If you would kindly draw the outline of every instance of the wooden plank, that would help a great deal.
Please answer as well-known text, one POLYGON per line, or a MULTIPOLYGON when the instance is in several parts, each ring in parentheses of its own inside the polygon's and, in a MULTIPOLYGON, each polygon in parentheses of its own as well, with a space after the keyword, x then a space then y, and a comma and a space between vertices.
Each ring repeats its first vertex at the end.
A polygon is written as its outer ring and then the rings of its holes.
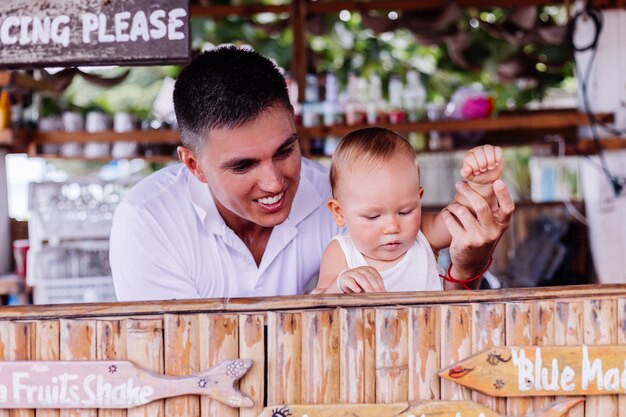
MULTIPOLYGON (((58 320, 48 320, 44 321, 37 321, 35 330, 36 334, 35 360, 55 361, 60 359, 60 326, 58 320)), ((60 413, 59 410, 53 409, 37 409, 35 413, 37 417, 59 417, 60 413)))
POLYGON ((408 310, 404 308, 378 308, 376 312, 376 402, 398 402, 407 401, 408 397, 408 310))
POLYGON ((229 299, 151 301, 116 303, 71 304, 39 306, 22 306, 0 307, 0 319, 19 319, 24 320, 79 317, 84 318, 103 317, 161 315, 167 313, 175 314, 206 312, 256 312, 277 311, 294 309, 319 308, 322 304, 325 308, 338 307, 362 307, 371 308, 383 306, 415 305, 417 299, 420 305, 434 305, 464 303, 469 299, 473 302, 510 302, 534 300, 534 301, 558 299, 600 299, 626 296, 626 284, 614 284, 612 285, 590 285, 555 287, 503 289, 499 290, 428 292, 415 292, 408 296, 404 293, 388 293, 349 295, 339 295, 293 296, 229 299))
POLYGON ((302 313, 302 333, 305 343, 302 343, 302 389, 301 398, 302 402, 310 404, 337 403, 339 399, 339 374, 340 370, 339 359, 339 309, 308 311, 302 313))
MULTIPOLYGON (((583 319, 584 307, 582 302, 563 302, 557 301, 555 304, 555 345, 570 346, 582 345, 584 342, 584 323, 583 319)), ((569 417, 584 417, 585 404, 581 403, 570 409, 567 415, 569 417)), ((557 396, 556 400, 564 400, 568 397, 562 396, 557 396)))
MULTIPOLYGON (((162 319, 128 319, 126 323, 126 338, 127 354, 128 360, 132 361, 135 365, 160 374, 164 374, 164 354, 163 323, 162 319)), ((146 405, 132 408, 128 410, 128 417, 165 417, 165 400, 158 400, 146 405)))
MULTIPOLYGON (((527 302, 524 303, 519 302, 515 303, 506 303, 506 345, 531 345, 533 340, 532 333, 532 304, 527 302)), ((511 416, 523 416, 529 414, 534 409, 532 398, 526 397, 520 398, 507 398, 507 414, 511 416)))
MULTIPOLYGON (((199 362, 200 369, 207 369, 216 365, 221 361, 227 359, 237 359, 239 356, 238 323, 238 319, 237 315, 205 314, 199 315, 199 362)), ((236 417, 240 414, 237 409, 230 407, 207 396, 201 396, 200 401, 200 415, 203 417, 236 417)), ((196 345, 192 345, 191 349, 196 349, 196 345)))
MULTIPOLYGON (((505 345, 505 309, 504 304, 494 303, 473 303, 472 308, 472 351, 477 352, 492 347, 505 345)), ((506 402, 504 398, 498 398, 487 396, 477 392, 473 392, 472 397, 475 402, 482 404, 495 411, 501 413, 506 412, 506 402)))
MULTIPOLYGON (((63 319, 59 321, 60 331, 60 353, 59 358, 62 360, 96 360, 96 345, 97 337, 95 320, 67 319, 63 319)), ((60 413, 60 417, 97 417, 97 409, 63 409, 60 413)))
MULTIPOLYGON (((584 305, 584 343, 588 345, 596 345, 613 344, 617 342, 617 308, 615 300, 585 300, 584 305)), ((599 396, 587 397, 585 408, 585 413, 586 417, 594 417, 598 416, 607 417, 613 417, 617 416, 617 397, 613 395, 608 396, 599 396)))
MULTIPOLYGON (((472 347, 471 326, 471 309, 469 305, 442 305, 440 311, 441 329, 440 333, 441 337, 440 347, 441 353, 441 367, 444 368, 470 355, 472 347)), ((441 380, 441 400, 454 400, 458 401, 467 400, 471 400, 471 391, 468 389, 448 380, 441 380)))
POLYGON ((307 53, 308 49, 306 39, 306 9, 308 5, 306 0, 292 0, 290 4, 290 17, 293 34, 292 48, 293 60, 292 68, 298 87, 298 102, 303 103, 305 98, 304 94, 306 83, 307 61, 307 53))
POLYGON ((361 309, 352 308, 340 310, 340 345, 339 349, 340 355, 340 401, 354 403, 374 403, 376 398, 375 383, 375 311, 371 309, 361 309))
POLYGON ((301 314, 297 312, 269 312, 268 317, 268 366, 267 401, 268 405, 287 403, 301 403, 301 359, 302 325, 301 314))
MULTIPOLYGON (((165 371, 166 375, 185 376, 199 371, 199 320, 198 315, 181 315, 165 314, 164 319, 165 365, 165 371)), ((199 417, 200 403, 198 396, 187 395, 174 398, 165 399, 165 415, 171 416, 199 417)))
MULTIPOLYGON (((532 320, 533 326, 533 344, 539 346, 550 346, 554 345, 555 324, 554 303, 553 301, 542 301, 533 304, 533 316, 532 320)), ((549 397, 534 398, 533 401, 535 410, 539 410, 548 404, 554 401, 554 397, 548 396, 549 397)))
MULTIPOLYGON (((99 360, 125 360, 127 357, 127 348, 126 344, 127 336, 127 321, 123 320, 99 320, 96 324, 96 358, 99 360)), ((122 409, 117 410, 107 409, 100 409, 98 412, 98 417, 127 417, 127 411, 122 409)))
POLYGON ((131 141, 145 143, 180 144, 180 133, 176 130, 153 130, 124 132, 107 131, 88 133, 88 132, 48 131, 38 131, 32 134, 32 144, 71 143, 80 143, 103 142, 110 143, 124 141, 131 141))
POLYGON ((240 389, 245 393, 251 396, 255 403, 255 406, 251 408, 241 408, 239 411, 239 417, 256 417, 263 410, 263 406, 265 394, 265 329, 265 316, 261 314, 243 314, 239 316, 239 357, 243 359, 250 359, 254 361, 254 364, 250 371, 240 380, 240 389))
MULTIPOLYGON (((617 324, 618 322, 617 331, 617 343, 621 345, 622 344, 626 344, 626 298, 618 298, 617 301, 617 324)), ((618 395, 618 417, 626 417, 626 395, 618 395)), ((572 417, 580 417, 579 415, 571 416, 572 417)))
MULTIPOLYGON (((8 321, 0 321, 0 361, 11 360, 11 336, 13 331, 12 328, 12 323, 8 321)), ((0 417, 9 417, 9 410, 0 409, 0 417)))
POLYGON ((409 349, 409 379, 408 400, 429 400, 440 399, 440 381, 437 373, 440 362, 439 346, 440 340, 440 334, 439 311, 437 307, 411 307, 409 311, 408 345, 409 349))
MULTIPOLYGON (((35 358, 36 344, 36 324, 33 322, 12 322, 10 328, 10 343, 9 356, 10 360, 32 360, 35 358)), ((35 417, 35 410, 23 409, 13 409, 9 411, 9 417, 35 417)))

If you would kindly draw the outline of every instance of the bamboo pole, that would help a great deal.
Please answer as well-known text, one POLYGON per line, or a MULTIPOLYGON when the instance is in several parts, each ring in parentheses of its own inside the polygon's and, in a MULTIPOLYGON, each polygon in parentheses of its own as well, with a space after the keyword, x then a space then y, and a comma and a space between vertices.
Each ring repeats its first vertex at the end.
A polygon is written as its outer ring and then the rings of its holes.
MULTIPOLYGON (((228 359, 235 359, 239 357, 238 323, 238 316, 234 314, 200 314, 199 319, 199 369, 202 370, 208 369, 218 364, 220 361, 228 359)), ((207 396, 200 396, 200 415, 203 417, 236 417, 240 414, 237 409, 233 408, 214 400, 207 396)), ((192 346, 193 350, 197 346, 192 346)))
POLYGON ((340 310, 340 345, 339 349, 340 361, 340 402, 345 403, 375 403, 375 309, 349 308, 340 310))
MULTIPOLYGON (((95 320, 67 319, 61 319, 60 324, 60 360, 96 360, 96 325, 95 320)), ((60 413, 60 417, 97 417, 97 409, 63 409, 60 413)))
MULTIPOLYGON (((481 303, 477 304, 472 304, 472 348, 474 354, 491 347, 505 345, 505 309, 504 304, 496 303, 481 303)), ((497 398, 485 395, 477 392, 473 392, 472 397, 474 401, 484 405, 493 410, 499 413, 506 413, 506 400, 503 398, 497 398)))
MULTIPOLYGON (((35 336, 36 326, 35 322, 26 322, 16 321, 11 323, 10 340, 10 349, 9 356, 10 360, 31 360, 35 359, 35 336)), ((14 417, 31 417, 35 416, 35 410, 31 409, 13 409, 9 411, 9 416, 14 417)))
MULTIPOLYGON (((618 344, 626 344, 626 298, 617 298, 617 310, 618 318, 617 316, 618 329, 617 336, 618 344)), ((618 395, 618 403, 619 417, 626 417, 626 395, 618 395)), ((578 415, 573 415, 569 417, 581 417, 578 415)))
MULTIPOLYGON (((96 322, 96 356, 98 360, 127 360, 126 332, 127 328, 126 320, 100 320, 96 322)), ((100 409, 98 412, 98 417, 127 417, 127 411, 123 409, 100 409)))
MULTIPOLYGON (((555 326, 554 301, 542 301, 533 304, 533 344, 539 346, 553 346, 554 344, 555 326)), ((554 396, 547 396, 545 397, 535 397, 533 400, 535 410, 539 410, 554 401, 554 396)))
POLYGON ((268 317, 268 379, 267 390, 268 406, 280 404, 301 403, 301 354, 302 332, 302 322, 300 312, 269 312, 268 317))
MULTIPOLYGON (((584 342, 583 303, 575 301, 563 302, 556 301, 555 306, 555 345, 572 346, 581 346, 584 342)), ((585 407, 584 403, 580 403, 569 410, 567 417, 584 417, 585 407)), ((557 396, 556 400, 564 400, 568 398, 564 396, 557 396)))
MULTIPOLYGON (((126 322, 126 335, 127 359, 132 362, 137 366, 160 374, 164 374, 164 354, 163 323, 162 319, 128 319, 126 322)), ((128 417, 165 417, 165 400, 157 400, 145 405, 132 408, 127 411, 128 417)))
POLYGON ((376 312, 376 403, 403 402, 408 400, 408 310, 404 308, 378 308, 376 312))
MULTIPOLYGON (((12 323, 8 321, 0 321, 0 361, 5 361, 11 359, 11 345, 12 323)), ((0 409, 0 417, 9 417, 9 410, 0 409)))
POLYGON ((302 331, 304 343, 302 343, 302 402, 309 404, 328 404, 337 403, 339 399, 339 375, 340 371, 339 360, 339 309, 334 309, 315 311, 306 311, 302 313, 302 331))
MULTIPOLYGON (((588 345, 594 345, 613 344, 617 342, 617 321, 616 300, 586 300, 584 303, 584 343, 588 345)), ((587 396, 586 401, 585 413, 586 417, 617 417, 617 395, 605 395, 603 396, 587 396)), ((596 384, 595 379, 590 383, 596 384)))
MULTIPOLYGON (((447 367, 460 360, 470 356, 472 347, 471 326, 471 310, 470 305, 443 305, 440 310, 441 336, 440 350, 441 352, 441 368, 447 367)), ((441 383, 441 400, 471 400, 471 391, 467 388, 461 386, 451 381, 443 380, 441 383)))
MULTIPOLYGON (((531 345, 533 341, 532 332, 532 304, 529 302, 506 303, 506 345, 526 346, 531 345)), ((525 416, 534 410, 532 398, 528 397, 522 398, 507 398, 507 407, 506 414, 512 416, 525 416)))
POLYGON ((440 341, 440 335, 439 310, 435 307, 411 307, 409 311, 408 345, 409 349, 409 379, 408 400, 432 400, 440 398, 440 384, 438 374, 440 359, 439 345, 440 341))
POLYGON ((265 387, 265 376, 266 372, 265 365, 266 358, 265 353, 265 319, 263 314, 243 314, 239 316, 239 357, 243 359, 252 359, 254 363, 253 367, 244 375, 240 381, 240 390, 253 398, 255 405, 253 408, 241 408, 239 411, 239 417, 256 417, 261 413, 264 407, 265 387))
MULTIPOLYGON (((55 320, 46 320, 44 321, 37 321, 35 329, 36 336, 35 357, 36 360, 59 360, 60 356, 60 330, 59 321, 55 320)), ((37 409, 35 413, 37 417, 60 417, 60 411, 55 409, 37 409)))
MULTIPOLYGON (((184 376, 199 371, 199 354, 198 350, 199 338, 199 320, 198 315, 183 315, 165 314, 164 320, 165 362, 165 374, 176 376, 184 376)), ((165 399, 165 416, 199 417, 200 403, 198 396, 186 395, 165 399)))

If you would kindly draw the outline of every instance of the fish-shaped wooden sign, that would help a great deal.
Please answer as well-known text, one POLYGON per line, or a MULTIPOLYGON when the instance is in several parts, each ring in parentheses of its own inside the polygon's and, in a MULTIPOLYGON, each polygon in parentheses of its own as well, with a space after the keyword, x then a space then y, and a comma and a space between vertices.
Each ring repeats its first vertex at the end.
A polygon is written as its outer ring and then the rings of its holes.
POLYGON ((574 396, 620 394, 626 394, 626 345, 608 345, 592 346, 580 345, 578 346, 553 346, 547 347, 531 346, 519 347, 511 346, 490 348, 440 371, 439 376, 488 395, 500 397, 570 395, 574 396))
MULTIPOLYGON (((469 401, 415 401, 406 403, 380 404, 355 404, 303 405, 285 405, 266 407, 258 417, 502 417, 501 415, 478 403, 469 401)), ((526 417, 561 417, 571 408, 585 399, 579 398, 569 400, 553 402, 541 410, 530 414, 526 417)))
POLYGON ((0 409, 15 408, 129 408, 145 404, 158 399, 188 394, 207 395, 232 407, 253 407, 254 400, 234 387, 234 383, 247 373, 254 361, 243 359, 222 361, 214 367, 193 375, 179 377, 162 375, 139 368, 127 361, 22 361, 0 362, 0 409))

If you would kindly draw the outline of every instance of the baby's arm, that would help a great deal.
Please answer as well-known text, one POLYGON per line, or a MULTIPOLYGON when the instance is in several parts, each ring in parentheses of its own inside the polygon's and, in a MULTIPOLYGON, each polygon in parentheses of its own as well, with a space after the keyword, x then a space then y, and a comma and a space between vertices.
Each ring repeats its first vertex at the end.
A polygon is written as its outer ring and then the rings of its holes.
POLYGON ((334 240, 327 246, 322 258, 318 283, 316 288, 310 294, 329 293, 342 293, 381 292, 385 291, 382 278, 377 270, 371 266, 359 267, 346 270, 347 266, 344 254, 338 241, 334 240), (341 273, 341 290, 338 286, 337 277, 341 273))
MULTIPOLYGON (((499 146, 485 145, 473 149, 467 152, 464 157, 461 172, 462 177, 467 181, 471 188, 480 194, 488 203, 493 209, 497 209, 497 202, 493 188, 493 183, 502 176, 502 150, 499 146)), ((424 212, 422 216, 422 222, 421 229, 434 250, 439 250, 448 247, 451 241, 451 237, 440 213, 432 213, 424 212)), ((457 192, 455 196, 455 201, 469 208, 469 203, 457 192)))

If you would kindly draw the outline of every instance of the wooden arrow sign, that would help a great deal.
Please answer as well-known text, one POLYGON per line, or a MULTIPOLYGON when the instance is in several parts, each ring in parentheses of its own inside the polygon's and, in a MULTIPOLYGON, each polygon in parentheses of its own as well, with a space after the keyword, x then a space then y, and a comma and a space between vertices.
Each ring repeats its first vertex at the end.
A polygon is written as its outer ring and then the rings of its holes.
MULTIPOLYGON (((417 402, 386 404, 340 404, 318 405, 285 405, 266 407, 258 417, 501 417, 501 415, 478 403, 467 401, 415 401, 417 402)), ((540 411, 529 414, 527 417, 559 417, 563 415, 571 408, 585 399, 580 398, 555 402, 550 404, 540 411)))
POLYGON ((158 374, 137 367, 127 361, 24 361, 0 362, 0 408, 129 408, 145 404, 158 399, 188 394, 207 395, 232 407, 251 407, 255 404, 252 399, 234 387, 234 383, 244 375, 253 364, 252 360, 237 359, 224 361, 206 371, 189 376, 175 377, 158 374))
POLYGON ((593 346, 575 346, 539 347, 535 346, 517 347, 498 347, 489 349, 456 363, 440 372, 440 376, 491 396, 503 397, 565 395, 601 395, 626 393, 626 346, 611 345, 593 346))

